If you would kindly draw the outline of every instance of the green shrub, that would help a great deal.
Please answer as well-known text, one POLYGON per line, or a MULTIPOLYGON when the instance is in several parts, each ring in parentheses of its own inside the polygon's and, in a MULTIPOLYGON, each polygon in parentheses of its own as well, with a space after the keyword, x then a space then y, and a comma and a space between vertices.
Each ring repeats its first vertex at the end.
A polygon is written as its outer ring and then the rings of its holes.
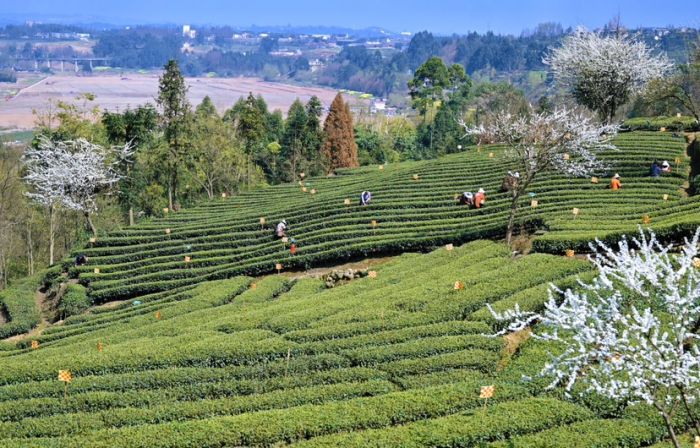
POLYGON ((64 319, 70 316, 81 314, 91 306, 91 301, 87 296, 87 292, 84 286, 77 284, 68 285, 64 294, 61 298, 58 305, 57 310, 61 319, 64 319))
POLYGON ((627 119, 623 122, 623 125, 633 131, 658 131, 663 127, 668 131, 684 131, 691 132, 700 130, 700 126, 695 118, 691 116, 672 117, 661 116, 657 117, 638 117, 627 119))
POLYGON ((0 290, 0 306, 8 318, 8 322, 4 324, 0 324, 0 339, 27 332, 36 326, 41 321, 40 310, 37 305, 36 298, 36 289, 40 275, 25 278, 20 282, 4 290, 0 290))

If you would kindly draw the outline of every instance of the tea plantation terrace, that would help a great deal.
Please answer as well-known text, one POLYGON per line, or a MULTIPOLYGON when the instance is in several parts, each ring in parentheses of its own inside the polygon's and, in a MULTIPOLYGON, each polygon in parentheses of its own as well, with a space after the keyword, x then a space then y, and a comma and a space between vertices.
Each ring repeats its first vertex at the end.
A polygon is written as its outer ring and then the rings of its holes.
POLYGON ((442 248, 427 254, 405 254, 375 268, 376 274, 328 290, 320 279, 291 280, 281 274, 259 279, 240 277, 205 283, 183 291, 160 295, 138 307, 109 309, 55 326, 38 339, 38 348, 7 348, 0 353, 0 447, 201 447, 246 446, 364 447, 499 446, 507 438, 520 447, 559 446, 647 446, 660 440, 666 432, 653 411, 640 407, 621 409, 596 396, 566 401, 558 392, 543 392, 544 381, 522 382, 522 374, 534 375, 548 356, 542 347, 529 341, 521 350, 506 349, 504 339, 487 336, 497 328, 485 306, 488 302, 501 311, 518 303, 526 310, 541 309, 550 281, 564 288, 593 275, 589 262, 541 253, 513 259, 508 246, 483 240, 449 250, 442 248), (56 378, 57 370, 70 370, 74 380, 65 388, 56 378), (480 397, 481 387, 494 385, 494 395, 486 401, 480 397), (455 281, 461 281, 465 289, 454 289, 455 281))
MULTIPOLYGON (((64 261, 64 267, 89 288, 90 297, 97 303, 129 298, 196 285, 203 281, 274 272, 278 262, 284 270, 305 268, 369 255, 431 248, 446 243, 503 237, 509 205, 507 194, 496 192, 504 175, 509 168, 504 162, 502 146, 475 148, 436 160, 367 167, 341 172, 336 177, 314 179, 298 184, 276 186, 213 201, 101 237, 90 247, 79 250, 90 257, 87 265, 73 269, 71 260, 64 261), (472 210, 455 205, 455 195, 463 191, 476 191, 480 186, 487 190, 488 200, 484 210, 472 210), (274 225, 283 218, 290 223, 290 236, 298 242, 297 256, 292 257, 287 246, 274 238, 274 225), (359 206, 359 193, 371 189, 374 199, 368 207, 359 206)), ((619 149, 603 156, 612 165, 609 173, 600 173, 600 183, 545 173, 533 187, 538 208, 530 208, 530 197, 522 199, 521 221, 541 229, 534 241, 534 249, 541 252, 564 253, 567 249, 582 250, 596 237, 615 241, 621 234, 634 232, 646 214, 659 234, 680 234, 700 223, 697 198, 688 198, 683 188, 689 164, 683 139, 668 133, 634 132, 619 135, 615 142, 619 149), (672 161, 674 173, 658 178, 647 178, 650 163, 655 159, 672 161), (607 189, 608 177, 614 172, 621 173, 624 187, 620 192, 607 189), (578 217, 572 214, 573 207, 580 210, 578 217)), ((49 275, 57 275, 60 267, 49 275)))

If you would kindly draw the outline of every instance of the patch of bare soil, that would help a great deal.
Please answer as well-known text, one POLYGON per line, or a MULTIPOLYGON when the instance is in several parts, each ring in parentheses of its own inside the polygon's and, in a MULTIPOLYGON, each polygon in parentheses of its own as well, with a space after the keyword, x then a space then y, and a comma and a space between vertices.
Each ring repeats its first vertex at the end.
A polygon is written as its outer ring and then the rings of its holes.
POLYGON ((505 344, 498 366, 498 370, 501 370, 506 367, 512 358, 517 352, 522 344, 523 344, 532 337, 532 332, 529 327, 520 331, 508 334, 503 337, 505 344))
POLYGON ((282 272, 281 275, 291 279, 306 279, 311 278, 316 279, 324 277, 333 271, 358 270, 364 270, 387 263, 394 257, 390 256, 385 257, 379 257, 369 258, 356 262, 352 262, 344 264, 338 265, 315 268, 304 271, 300 271, 282 272))

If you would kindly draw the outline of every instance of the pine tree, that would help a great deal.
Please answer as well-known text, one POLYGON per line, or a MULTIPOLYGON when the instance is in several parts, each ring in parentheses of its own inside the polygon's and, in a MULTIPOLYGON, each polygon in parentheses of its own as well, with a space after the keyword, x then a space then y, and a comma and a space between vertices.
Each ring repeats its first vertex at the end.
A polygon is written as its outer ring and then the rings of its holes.
POLYGON ((343 101, 342 94, 338 93, 332 103, 330 109, 329 114, 326 119, 324 125, 325 140, 322 151, 328 166, 328 172, 332 172, 338 168, 353 168, 359 166, 358 157, 357 146, 355 142, 352 119, 348 104, 343 101))

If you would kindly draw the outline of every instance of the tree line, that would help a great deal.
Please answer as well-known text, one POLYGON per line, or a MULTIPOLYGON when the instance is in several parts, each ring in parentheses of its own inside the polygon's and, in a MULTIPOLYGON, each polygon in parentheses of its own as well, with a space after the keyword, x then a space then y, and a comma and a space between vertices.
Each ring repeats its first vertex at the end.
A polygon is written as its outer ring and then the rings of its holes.
POLYGON ((170 60, 161 76, 155 105, 148 104, 121 112, 102 111, 94 104, 95 96, 81 95, 75 103, 51 102, 45 110, 37 114, 35 138, 27 149, 5 146, 0 154, 0 287, 10 278, 34 273, 36 266, 52 264, 66 254, 75 243, 92 235, 149 217, 162 215, 164 209, 175 211, 203 199, 212 199, 223 193, 232 194, 263 185, 294 180, 302 173, 313 175, 332 174, 336 168, 359 166, 351 113, 341 94, 336 96, 323 123, 324 108, 319 99, 313 96, 304 104, 298 99, 292 104, 285 119, 281 111, 270 111, 262 97, 251 94, 238 100, 231 108, 219 114, 208 96, 194 108, 187 99, 187 87, 177 62, 170 60))

